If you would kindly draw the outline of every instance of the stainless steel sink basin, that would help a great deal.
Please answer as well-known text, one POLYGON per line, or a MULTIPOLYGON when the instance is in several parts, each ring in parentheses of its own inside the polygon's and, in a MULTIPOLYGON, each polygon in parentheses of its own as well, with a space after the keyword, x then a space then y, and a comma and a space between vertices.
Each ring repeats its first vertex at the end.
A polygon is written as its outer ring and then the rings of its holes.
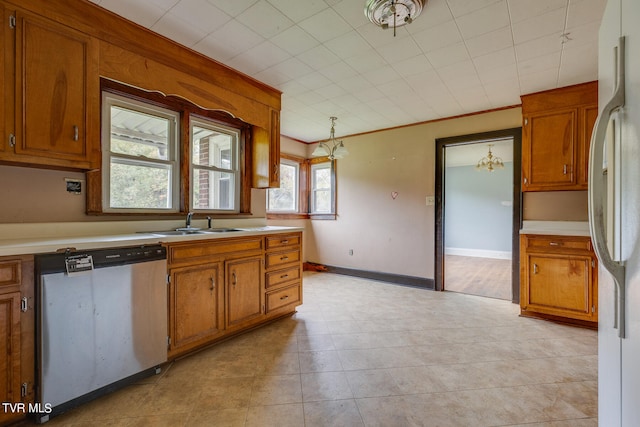
POLYGON ((148 233, 163 236, 176 236, 185 235, 200 234, 204 234, 204 231, 197 229, 188 230, 184 229, 176 229, 178 230, 158 231, 153 231, 148 233))
POLYGON ((243 231, 243 230, 235 228, 210 228, 212 229, 207 229, 203 231, 206 233, 223 233, 230 232, 243 231))

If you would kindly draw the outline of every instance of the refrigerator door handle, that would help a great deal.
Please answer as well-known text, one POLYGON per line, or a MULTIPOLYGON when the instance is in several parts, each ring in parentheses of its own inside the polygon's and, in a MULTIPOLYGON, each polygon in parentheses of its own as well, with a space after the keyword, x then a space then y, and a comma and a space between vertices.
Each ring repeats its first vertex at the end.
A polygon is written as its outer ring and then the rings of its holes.
POLYGON ((615 294, 617 303, 615 308, 616 320, 614 326, 618 328, 618 334, 621 338, 625 338, 625 266, 623 261, 620 262, 613 260, 608 247, 606 237, 605 211, 607 202, 607 187, 606 177, 602 170, 605 143, 608 124, 614 111, 624 106, 625 102, 625 38, 620 36, 618 45, 614 50, 616 57, 616 73, 617 81, 613 96, 604 107, 596 122, 592 135, 590 148, 588 192, 590 232, 594 250, 601 264, 613 277, 616 285, 615 294))

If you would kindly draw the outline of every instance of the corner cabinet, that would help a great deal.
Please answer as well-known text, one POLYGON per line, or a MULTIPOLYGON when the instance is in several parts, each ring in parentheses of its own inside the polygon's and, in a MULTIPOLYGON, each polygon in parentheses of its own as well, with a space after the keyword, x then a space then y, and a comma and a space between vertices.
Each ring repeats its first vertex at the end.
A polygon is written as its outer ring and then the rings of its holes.
POLYGON ((207 345, 295 312, 295 308, 302 303, 301 250, 302 232, 287 233, 176 242, 167 244, 168 253, 169 349, 169 359, 175 358, 207 345), (271 257, 284 258, 274 265, 269 264, 271 257), (276 279, 274 275, 281 275, 282 279, 276 279))
POLYGON ((590 139, 597 114, 597 81, 584 84, 526 95, 522 96, 523 128, 522 155, 522 191, 581 190, 587 190, 590 139))
POLYGON ((590 237, 574 236, 530 235, 521 235, 521 299, 520 303, 522 316, 540 317, 577 323, 593 327, 597 326, 597 260, 592 248, 590 237))
POLYGON ((9 57, 5 54, 5 91, 13 101, 12 109, 5 111, 5 128, 3 134, 5 149, 0 151, 0 160, 12 164, 75 170, 88 170, 98 166, 99 156, 99 120, 95 120, 99 115, 100 90, 99 83, 99 58, 97 42, 89 36, 73 29, 33 14, 19 10, 7 10, 9 30, 3 29, 5 36, 4 47, 14 53, 9 57))
MULTIPOLYGON (((4 402, 29 404, 34 402, 35 394, 34 388, 35 378, 35 334, 34 293, 35 289, 33 271, 34 271, 33 256, 21 256, 17 257, 0 257, 0 354, 0 400, 4 402)), ((2 410, 0 414, 0 425, 4 425, 21 420, 25 417, 24 411, 13 412, 2 410)))

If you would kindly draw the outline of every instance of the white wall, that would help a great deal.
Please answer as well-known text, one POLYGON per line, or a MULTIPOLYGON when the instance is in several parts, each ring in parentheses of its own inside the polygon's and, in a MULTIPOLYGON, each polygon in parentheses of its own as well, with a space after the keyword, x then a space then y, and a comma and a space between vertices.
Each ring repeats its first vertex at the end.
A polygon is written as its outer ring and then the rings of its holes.
POLYGON ((445 232, 445 253, 473 256, 496 257, 511 259, 512 237, 513 162, 504 162, 504 168, 493 172, 481 171, 470 165, 446 168, 445 191, 445 232))
MULTIPOLYGON (((494 112, 416 125, 345 138, 340 136, 351 154, 337 162, 338 197, 337 202, 338 217, 335 221, 321 220, 306 221, 305 260, 333 266, 427 278, 434 278, 434 206, 426 206, 426 197, 435 194, 435 140, 439 138, 518 127, 521 125, 521 108, 514 108, 494 112), (352 257, 348 253, 350 248, 354 251, 352 257)), ((294 146, 301 144, 283 137, 281 151, 286 152, 294 146)), ((270 224, 294 224, 287 221, 269 221, 270 224)), ((307 146, 305 152, 310 153, 315 146, 307 146)))

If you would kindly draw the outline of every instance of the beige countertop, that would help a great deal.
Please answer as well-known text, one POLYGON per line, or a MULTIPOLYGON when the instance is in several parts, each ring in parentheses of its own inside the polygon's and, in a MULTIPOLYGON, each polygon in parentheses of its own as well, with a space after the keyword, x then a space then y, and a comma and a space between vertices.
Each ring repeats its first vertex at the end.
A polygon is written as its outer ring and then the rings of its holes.
MULTIPOLYGON (((296 231, 302 231, 301 227, 268 226, 262 223, 247 220, 239 223, 216 223, 215 228, 236 228, 240 231, 164 236, 153 234, 153 231, 170 230, 184 226, 184 222, 177 221, 121 222, 69 223, 35 224, 0 224, 0 256, 48 253, 71 248, 77 250, 85 250, 132 246, 150 245, 167 242, 190 241, 210 239, 214 239, 296 231)), ((194 220, 193 227, 207 227, 194 220)))
POLYGON ((588 221, 523 221, 523 226, 519 233, 522 234, 558 235, 575 236, 590 236, 589 225, 588 221))

